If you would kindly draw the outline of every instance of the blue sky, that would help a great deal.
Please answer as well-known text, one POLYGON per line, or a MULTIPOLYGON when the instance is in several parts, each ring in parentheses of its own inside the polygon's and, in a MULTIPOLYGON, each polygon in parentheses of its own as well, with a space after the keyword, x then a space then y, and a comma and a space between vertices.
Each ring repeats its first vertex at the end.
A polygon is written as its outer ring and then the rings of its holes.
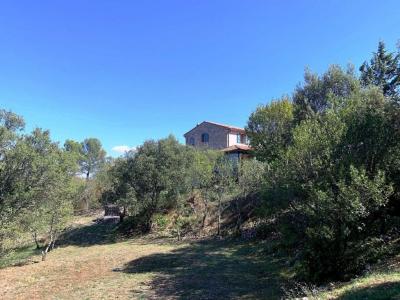
POLYGON ((172 133, 183 141, 182 134, 199 122, 208 120, 240 126, 244 126, 250 113, 259 105, 291 92, 301 80, 305 66, 316 72, 322 72, 332 63, 344 65, 350 62, 358 66, 376 49, 379 40, 383 39, 392 51, 400 37, 400 1, 223 1, 215 0, 149 1, 53 0, 49 1, 0 1, 0 106, 25 116, 28 131, 37 126, 51 130, 54 139, 62 142, 68 138, 82 140, 86 137, 98 137, 110 155, 118 155, 111 148, 122 145, 135 146, 150 138, 160 138, 172 133))

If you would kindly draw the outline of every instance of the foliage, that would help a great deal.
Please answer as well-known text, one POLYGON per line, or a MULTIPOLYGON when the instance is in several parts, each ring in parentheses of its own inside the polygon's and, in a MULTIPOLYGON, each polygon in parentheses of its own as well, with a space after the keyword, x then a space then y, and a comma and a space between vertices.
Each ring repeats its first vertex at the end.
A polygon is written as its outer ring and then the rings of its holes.
MULTIPOLYGON (((209 201, 217 201, 217 196, 216 182, 221 183, 224 178, 221 173, 217 180, 216 163, 222 157, 222 153, 218 151, 205 149, 198 150, 191 147, 180 145, 174 137, 170 137, 156 141, 147 141, 134 153, 130 153, 112 162, 108 167, 96 175, 96 181, 101 182, 103 187, 102 198, 103 203, 114 203, 121 207, 128 217, 126 221, 132 223, 132 227, 138 227, 145 231, 151 230, 153 222, 159 219, 153 216, 159 216, 169 210, 174 210, 173 227, 179 238, 182 232, 190 228, 204 227, 209 210, 209 201), (197 211, 198 216, 193 216, 194 212, 193 205, 190 201, 197 197, 203 201, 203 211, 197 211)), ((125 223, 124 228, 128 227, 125 223)))
POLYGON ((211 199, 217 202, 217 206, 218 208, 217 213, 218 217, 217 228, 217 235, 220 236, 221 234, 221 219, 222 215, 224 198, 229 197, 231 193, 235 186, 235 183, 237 179, 237 172, 235 163, 226 156, 221 156, 216 162, 214 168, 212 179, 212 186, 210 189, 211 195, 211 199))
POLYGON ((256 159, 248 159, 241 161, 239 168, 238 177, 238 186, 242 195, 246 197, 247 195, 260 192, 264 181, 264 177, 266 170, 267 164, 256 159))
POLYGON ((321 281, 332 278, 341 279, 361 271, 368 262, 378 257, 386 250, 381 236, 391 230, 388 221, 400 211, 394 203, 398 203, 398 184, 390 179, 399 174, 386 161, 396 161, 396 155, 399 145, 398 132, 392 119, 398 114, 397 107, 376 88, 372 87, 364 89, 357 85, 353 85, 358 88, 350 92, 337 90, 338 97, 330 95, 324 111, 304 119, 292 129, 291 144, 286 148, 280 159, 270 164, 266 172, 263 211, 266 218, 276 217, 280 235, 282 248, 292 254, 293 262, 304 277, 314 281, 321 281))
POLYGON ((153 223, 157 228, 157 229, 161 231, 165 230, 167 226, 169 221, 167 216, 164 214, 155 214, 153 217, 153 223))
POLYGON ((106 153, 102 147, 100 140, 96 138, 88 138, 80 143, 73 140, 66 140, 64 147, 67 152, 71 153, 71 156, 74 157, 80 168, 80 172, 85 175, 88 180, 91 174, 99 170, 105 161, 106 153))
POLYGON ((359 83, 351 66, 345 71, 341 67, 334 65, 329 67, 328 71, 321 76, 317 74, 312 73, 307 69, 304 76, 304 84, 297 87, 293 95, 294 113, 294 118, 297 124, 304 120, 314 117, 325 112, 331 106, 329 101, 330 97, 347 97, 354 91, 358 89, 359 83))
POLYGON ((115 203, 123 207, 126 212, 134 216, 141 216, 143 230, 147 231, 151 230, 154 214, 169 208, 177 207, 180 196, 186 194, 190 188, 189 164, 191 163, 191 149, 178 143, 174 137, 170 137, 156 141, 146 141, 143 145, 138 148, 136 153, 132 153, 123 158, 115 161, 108 171, 106 177, 108 176, 109 188, 103 192, 103 202, 108 203, 115 203))
POLYGON ((393 53, 386 50, 384 42, 380 40, 377 51, 373 55, 369 62, 364 62, 360 68, 361 75, 360 78, 361 82, 364 86, 373 85, 380 88, 385 96, 390 97, 396 101, 400 101, 400 53, 393 53))
POLYGON ((81 169, 82 173, 86 173, 86 178, 89 178, 91 173, 93 173, 97 171, 102 163, 104 162, 106 153, 102 148, 101 142, 95 138, 86 138, 81 144, 81 156, 79 162, 81 169))
POLYGON ((49 131, 44 131, 36 128, 31 134, 20 134, 19 131, 23 129, 24 122, 22 118, 10 112, 1 111, 0 137, 1 141, 0 174, 0 255, 19 245, 21 238, 29 233, 35 241, 38 248, 40 247, 38 240, 40 236, 47 242, 47 246, 53 247, 59 233, 63 230, 69 217, 72 213, 72 201, 74 190, 71 181, 76 171, 74 162, 68 153, 59 148, 58 144, 51 141, 49 131))
POLYGON ((70 160, 75 161, 75 163, 79 168, 79 174, 83 174, 86 178, 86 182, 84 185, 76 181, 75 183, 79 185, 80 196, 78 197, 79 201, 75 206, 76 209, 88 210, 90 206, 95 206, 99 204, 99 199, 102 193, 102 187, 97 183, 105 183, 100 180, 94 182, 90 182, 89 179, 102 170, 108 167, 109 160, 106 159, 106 153, 102 146, 100 141, 96 138, 88 138, 83 141, 79 142, 72 140, 66 140, 64 144, 64 149, 70 155, 70 160))
POLYGON ((246 131, 250 140, 250 144, 254 151, 259 160, 271 161, 279 158, 284 150, 290 143, 291 131, 293 120, 293 105, 286 96, 280 100, 274 101, 267 105, 258 107, 250 116, 247 124, 246 131))
MULTIPOLYGON (((306 71, 303 85, 299 85, 292 96, 293 104, 287 98, 258 108, 249 117, 247 129, 257 159, 267 162, 260 182, 255 185, 263 188, 263 201, 258 213, 268 221, 273 219, 281 239, 280 248, 285 250, 292 257, 293 263, 305 278, 318 282, 330 279, 342 279, 361 271, 367 263, 376 259, 388 250, 383 237, 395 229, 400 211, 400 162, 400 131, 398 98, 399 55, 387 52, 382 42, 370 62, 361 66, 361 76, 359 81, 351 67, 346 72, 337 66, 332 66, 322 76, 306 71)), ((249 192, 255 188, 250 186, 249 192)))

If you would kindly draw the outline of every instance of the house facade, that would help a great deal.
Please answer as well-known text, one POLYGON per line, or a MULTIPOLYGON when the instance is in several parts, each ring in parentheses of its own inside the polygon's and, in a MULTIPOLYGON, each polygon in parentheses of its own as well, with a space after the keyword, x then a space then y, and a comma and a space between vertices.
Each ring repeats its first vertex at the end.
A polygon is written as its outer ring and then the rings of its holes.
POLYGON ((184 134, 186 144, 198 148, 208 148, 221 150, 234 159, 238 158, 239 159, 244 155, 248 155, 250 148, 248 145, 248 139, 245 131, 243 128, 217 123, 208 121, 204 121, 196 126, 188 132, 184 134))
POLYGON ((248 144, 245 130, 242 128, 217 123, 213 122, 205 121, 196 126, 192 129, 184 134, 186 145, 190 145, 199 148, 224 149, 237 144, 247 145, 248 144))

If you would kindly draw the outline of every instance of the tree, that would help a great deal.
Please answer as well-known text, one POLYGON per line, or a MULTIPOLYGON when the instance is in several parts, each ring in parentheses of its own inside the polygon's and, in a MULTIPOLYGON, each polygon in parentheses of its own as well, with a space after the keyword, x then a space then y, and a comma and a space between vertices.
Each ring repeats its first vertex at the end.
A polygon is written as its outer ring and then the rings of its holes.
POLYGON ((101 201, 104 205, 111 204, 115 204, 123 208, 120 216, 122 222, 124 218, 129 212, 132 215, 138 215, 138 205, 135 192, 131 178, 131 171, 129 168, 128 163, 133 158, 132 153, 128 153, 125 157, 118 158, 104 165, 96 175, 95 181, 101 191, 101 201))
POLYGON ((96 172, 106 160, 106 153, 102 146, 100 141, 96 138, 86 138, 83 142, 79 142, 72 140, 66 140, 64 144, 64 149, 69 153, 70 153, 80 167, 80 172, 84 174, 88 180, 92 174, 96 172))
POLYGON ((186 155, 187 147, 181 145, 172 135, 167 138, 156 141, 146 141, 143 145, 139 147, 136 154, 128 162, 128 168, 130 171, 130 182, 135 192, 140 209, 138 209, 144 220, 144 231, 150 231, 152 226, 152 216, 160 209, 173 206, 178 196, 186 187, 186 180, 185 171, 189 162, 186 155))
POLYGON ((71 159, 75 160, 76 165, 79 165, 79 163, 82 159, 82 144, 78 142, 73 140, 67 139, 64 144, 64 150, 71 155, 71 159))
POLYGON ((221 237, 221 220, 223 208, 223 203, 224 197, 227 197, 234 187, 234 183, 237 177, 235 173, 235 163, 225 156, 222 156, 217 160, 213 170, 212 183, 212 189, 211 189, 213 197, 212 198, 217 201, 217 211, 218 215, 217 224, 217 235, 221 237))
POLYGON ((334 65, 329 67, 328 71, 321 76, 317 74, 312 73, 307 69, 304 76, 304 84, 297 87, 293 95, 294 113, 294 119, 297 125, 302 121, 324 113, 331 105, 329 99, 332 97, 337 97, 344 98, 348 97, 351 93, 359 88, 359 83, 351 66, 345 71, 340 66, 334 65))
POLYGON ((360 74, 360 79, 363 86, 374 85, 380 88, 385 96, 391 97, 397 101, 400 101, 400 53, 387 52, 383 41, 379 41, 377 52, 374 52, 370 62, 364 62, 360 68, 361 76, 360 74))
POLYGON ((324 113, 302 121, 292 130, 292 142, 280 159, 269 165, 267 169, 263 204, 266 209, 262 210, 269 217, 277 220, 278 228, 281 235, 281 248, 293 253, 294 260, 299 268, 299 272, 309 279, 320 282, 327 279, 343 279, 347 276, 361 271, 367 262, 376 258, 376 253, 372 249, 384 249, 384 242, 380 238, 382 234, 387 233, 390 227, 386 227, 386 221, 389 217, 388 210, 389 203, 398 201, 396 184, 390 181, 392 174, 386 163, 388 157, 394 157, 399 143, 397 139, 391 113, 393 109, 390 101, 376 88, 354 90, 348 97, 331 97, 330 107, 324 113))
POLYGON ((240 231, 242 223, 242 213, 241 200, 245 200, 246 205, 250 204, 253 199, 259 199, 262 191, 265 179, 265 175, 267 168, 267 163, 258 160, 254 158, 255 159, 246 159, 241 161, 239 166, 238 175, 237 185, 239 190, 239 194, 236 198, 235 201, 237 216, 237 231, 240 231))
POLYGON ((279 100, 273 101, 267 105, 258 107, 250 116, 246 128, 246 132, 250 140, 250 144, 254 150, 256 157, 260 160, 271 162, 272 161, 279 158, 284 151, 285 147, 289 145, 291 137, 291 129, 293 121, 293 105, 287 97, 285 97, 279 100))
POLYGON ((82 173, 86 174, 86 179, 88 180, 91 174, 96 172, 103 162, 104 162, 106 153, 102 148, 101 142, 95 138, 86 138, 81 144, 81 156, 79 162, 81 169, 82 173))
POLYGON ((213 181, 214 169, 217 161, 220 160, 223 154, 219 151, 208 149, 194 149, 191 168, 189 170, 190 172, 189 177, 191 181, 191 185, 192 189, 200 192, 201 197, 204 207, 202 219, 201 224, 201 228, 205 227, 206 222, 209 212, 209 201, 212 197, 213 191, 213 181))
POLYGON ((7 111, 3 109, 0 109, 0 124, 3 129, 14 132, 17 131, 24 129, 25 125, 25 123, 24 119, 20 116, 10 111, 7 111))
POLYGON ((71 179, 76 170, 74 170, 75 164, 65 152, 58 148, 58 144, 51 141, 49 131, 44 131, 40 129, 36 129, 29 135, 18 136, 5 152, 1 160, 0 177, 1 186, 0 219, 0 245, 3 251, 16 239, 19 233, 30 232, 38 247, 37 236, 40 234, 48 237, 48 244, 44 251, 45 255, 53 247, 59 233, 65 225, 65 221, 71 214, 72 201, 69 195, 71 179))
POLYGON ((97 195, 102 193, 96 193, 97 184, 90 183, 89 180, 93 174, 95 174, 107 161, 106 157, 106 152, 102 147, 101 143, 98 139, 94 138, 88 138, 80 143, 73 140, 67 140, 64 144, 64 148, 69 155, 70 155, 70 159, 75 161, 79 168, 80 173, 85 175, 86 179, 86 186, 82 192, 81 199, 81 204, 86 211, 89 207, 92 198, 101 197, 97 195))

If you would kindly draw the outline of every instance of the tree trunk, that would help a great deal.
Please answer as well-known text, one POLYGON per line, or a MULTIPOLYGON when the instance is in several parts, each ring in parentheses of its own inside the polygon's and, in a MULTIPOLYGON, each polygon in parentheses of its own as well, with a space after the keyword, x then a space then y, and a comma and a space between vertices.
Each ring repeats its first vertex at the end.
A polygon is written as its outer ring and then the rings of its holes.
POLYGON ((120 212, 120 222, 122 223, 126 215, 127 211, 126 212, 126 208, 127 207, 123 206, 123 210, 121 214, 120 212))
POLYGON ((144 224, 143 233, 148 233, 150 232, 152 228, 152 224, 153 210, 152 208, 148 208, 150 209, 145 213, 146 219, 144 224))
POLYGON ((179 225, 178 224, 177 229, 178 241, 181 241, 181 233, 179 225))
POLYGON ((41 248, 39 242, 37 238, 37 232, 32 232, 32 237, 36 245, 36 249, 40 249, 41 248))
POLYGON ((50 250, 54 248, 55 238, 55 232, 53 228, 54 226, 55 216, 53 215, 52 217, 50 229, 49 233, 50 235, 50 240, 47 246, 42 252, 42 261, 45 261, 46 259, 47 254, 50 250))
POLYGON ((219 196, 218 199, 218 230, 217 234, 220 238, 221 234, 221 204, 222 206, 221 200, 221 196, 219 196))
POLYGON ((154 214, 157 210, 158 201, 160 192, 154 192, 151 199, 151 203, 148 209, 146 219, 147 217, 146 224, 146 229, 145 227, 146 232, 151 232, 152 226, 152 219, 154 214))
POLYGON ((42 261, 45 261, 47 256, 47 254, 50 250, 53 243, 53 234, 51 234, 50 237, 50 241, 47 246, 42 252, 42 261))
POLYGON ((237 217, 238 215, 237 220, 237 230, 239 233, 241 228, 242 222, 241 209, 240 205, 239 201, 240 203, 240 199, 239 196, 236 200, 236 203, 237 217))
POLYGON ((51 251, 54 250, 56 241, 57 239, 57 231, 55 231, 53 237, 53 241, 51 247, 51 251))
POLYGON ((90 172, 89 170, 86 174, 86 186, 84 196, 84 210, 88 211, 89 209, 89 200, 90 198, 88 194, 88 185, 90 177, 90 172))
POLYGON ((204 212, 202 220, 202 224, 201 228, 204 229, 207 216, 208 216, 208 204, 207 200, 203 200, 204 206, 204 212))

